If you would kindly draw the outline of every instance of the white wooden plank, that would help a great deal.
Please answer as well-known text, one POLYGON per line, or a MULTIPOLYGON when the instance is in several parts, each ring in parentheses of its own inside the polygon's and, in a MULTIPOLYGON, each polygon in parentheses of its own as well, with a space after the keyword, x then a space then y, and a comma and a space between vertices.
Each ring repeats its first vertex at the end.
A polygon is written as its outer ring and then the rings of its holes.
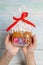
POLYGON ((2 57, 4 53, 5 49, 0 49, 0 57, 2 57))
POLYGON ((36 65, 43 65, 43 50, 39 51, 41 50, 37 51, 36 49, 35 55, 36 65))

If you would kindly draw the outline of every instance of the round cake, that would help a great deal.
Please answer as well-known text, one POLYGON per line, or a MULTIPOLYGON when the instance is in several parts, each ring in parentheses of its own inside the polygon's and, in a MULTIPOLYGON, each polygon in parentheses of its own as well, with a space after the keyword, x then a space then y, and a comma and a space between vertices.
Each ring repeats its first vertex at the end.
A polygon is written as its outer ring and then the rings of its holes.
POLYGON ((32 40, 32 33, 27 31, 23 32, 19 31, 14 31, 11 36, 11 41, 12 41, 14 45, 19 46, 29 46, 27 45, 31 44, 32 40))

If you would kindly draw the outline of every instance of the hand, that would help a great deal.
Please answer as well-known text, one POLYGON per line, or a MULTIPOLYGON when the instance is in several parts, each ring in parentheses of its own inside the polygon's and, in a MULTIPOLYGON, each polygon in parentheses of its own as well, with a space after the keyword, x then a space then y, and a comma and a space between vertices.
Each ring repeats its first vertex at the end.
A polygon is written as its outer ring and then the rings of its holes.
POLYGON ((9 33, 6 37, 5 42, 5 47, 8 52, 13 55, 16 55, 17 51, 18 53, 19 47, 14 47, 11 42, 10 39, 10 35, 9 33))
MULTIPOLYGON (((31 42, 28 47, 23 47, 23 49, 22 49, 25 56, 26 56, 31 53, 34 53, 34 51, 36 48, 36 40, 37 42, 35 34, 32 38, 33 42, 32 40, 32 44, 31 42)), ((27 42, 28 44, 31 40, 27 42)))

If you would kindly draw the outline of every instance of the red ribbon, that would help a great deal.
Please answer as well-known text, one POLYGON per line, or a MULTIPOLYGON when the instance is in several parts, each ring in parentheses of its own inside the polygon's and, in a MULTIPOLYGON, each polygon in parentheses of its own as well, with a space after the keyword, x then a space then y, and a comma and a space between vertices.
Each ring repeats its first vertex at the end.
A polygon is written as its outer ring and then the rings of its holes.
POLYGON ((6 31, 8 31, 14 26, 21 20, 26 23, 34 27, 36 27, 35 24, 34 24, 31 22, 25 19, 28 15, 28 12, 23 12, 20 18, 13 17, 14 20, 17 20, 7 28, 6 31))

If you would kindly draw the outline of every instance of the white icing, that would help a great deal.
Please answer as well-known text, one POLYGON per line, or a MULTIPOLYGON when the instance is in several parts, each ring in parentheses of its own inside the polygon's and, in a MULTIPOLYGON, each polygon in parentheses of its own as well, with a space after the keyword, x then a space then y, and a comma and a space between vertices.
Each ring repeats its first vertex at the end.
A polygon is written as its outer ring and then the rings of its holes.
POLYGON ((23 32, 27 31, 31 31, 31 26, 26 23, 22 22, 24 21, 20 21, 12 28, 12 32, 15 31, 23 31, 23 32))

